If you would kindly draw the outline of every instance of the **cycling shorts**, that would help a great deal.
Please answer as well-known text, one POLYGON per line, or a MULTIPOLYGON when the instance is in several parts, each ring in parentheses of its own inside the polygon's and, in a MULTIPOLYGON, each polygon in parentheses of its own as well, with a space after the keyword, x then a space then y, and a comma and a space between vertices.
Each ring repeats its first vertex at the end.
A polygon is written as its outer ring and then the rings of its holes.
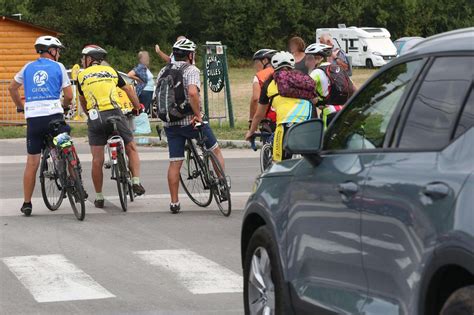
POLYGON ((120 109, 112 109, 114 110, 101 111, 98 118, 94 120, 88 119, 87 123, 88 127, 88 133, 89 145, 94 146, 106 146, 108 138, 112 135, 113 131, 113 125, 106 122, 107 118, 113 116, 118 116, 122 117, 122 120, 117 122, 117 129, 120 136, 122 137, 125 144, 126 145, 134 140, 132 131, 131 131, 127 117, 125 117, 120 109))
POLYGON ((276 128, 273 138, 273 160, 277 162, 284 160, 291 159, 293 155, 286 152, 285 151, 283 145, 287 130, 291 127, 292 124, 279 124, 276 128))
MULTIPOLYGON (((185 159, 185 147, 187 139, 196 139, 198 136, 198 130, 192 125, 188 125, 186 126, 172 126, 164 128, 167 138, 168 142, 169 154, 170 161, 180 161, 185 159)), ((218 144, 217 140, 208 124, 205 124, 202 128, 203 134, 205 139, 205 145, 206 149, 211 151, 217 148, 218 144)))
MULTIPOLYGON (((40 154, 45 144, 45 138, 50 131, 49 127, 49 123, 54 120, 64 119, 64 114, 53 114, 55 115, 37 117, 27 118, 27 138, 26 136, 27 153, 33 155, 40 154)), ((61 127, 59 133, 66 132, 70 132, 70 127, 67 125, 61 127)))

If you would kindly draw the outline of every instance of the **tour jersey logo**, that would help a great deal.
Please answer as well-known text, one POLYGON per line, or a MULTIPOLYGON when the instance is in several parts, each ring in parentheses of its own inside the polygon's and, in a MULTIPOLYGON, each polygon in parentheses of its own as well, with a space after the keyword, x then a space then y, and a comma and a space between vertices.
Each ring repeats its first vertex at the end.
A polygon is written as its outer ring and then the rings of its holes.
POLYGON ((48 76, 47 72, 43 70, 38 70, 40 71, 35 72, 33 76, 33 81, 36 86, 40 87, 44 85, 45 85, 48 80, 48 76))

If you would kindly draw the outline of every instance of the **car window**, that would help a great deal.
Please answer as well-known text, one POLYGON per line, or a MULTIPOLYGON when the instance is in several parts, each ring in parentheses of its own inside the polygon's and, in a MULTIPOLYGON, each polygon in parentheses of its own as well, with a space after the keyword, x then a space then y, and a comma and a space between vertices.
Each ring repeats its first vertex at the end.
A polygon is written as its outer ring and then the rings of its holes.
POLYGON ((455 133, 454 138, 458 137, 471 128, 474 127, 474 89, 471 88, 470 94, 465 105, 464 106, 463 112, 460 117, 455 133))
POLYGON ((372 81, 350 102, 325 135, 325 150, 356 150, 382 148, 387 128, 391 118, 403 94, 406 87, 421 64, 421 60, 416 60, 410 62, 397 65, 387 70, 372 81))
POLYGON ((471 84, 473 71, 474 57, 461 57, 441 57, 436 59, 429 70, 423 81, 411 107, 406 123, 403 130, 399 144, 400 148, 421 150, 434 149, 434 150, 443 148, 449 143, 453 129, 459 113, 471 84))

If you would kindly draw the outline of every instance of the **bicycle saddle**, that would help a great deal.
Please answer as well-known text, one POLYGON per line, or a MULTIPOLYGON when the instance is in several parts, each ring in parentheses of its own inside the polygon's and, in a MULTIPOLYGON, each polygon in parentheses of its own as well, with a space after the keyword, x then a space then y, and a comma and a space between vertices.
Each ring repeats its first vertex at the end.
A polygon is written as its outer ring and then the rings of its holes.
POLYGON ((58 129, 59 127, 64 126, 66 125, 66 121, 65 123, 64 119, 56 119, 49 122, 49 128, 55 130, 53 129, 58 129))
POLYGON ((107 118, 106 121, 108 123, 112 124, 118 122, 122 120, 122 117, 118 116, 111 116, 107 118))

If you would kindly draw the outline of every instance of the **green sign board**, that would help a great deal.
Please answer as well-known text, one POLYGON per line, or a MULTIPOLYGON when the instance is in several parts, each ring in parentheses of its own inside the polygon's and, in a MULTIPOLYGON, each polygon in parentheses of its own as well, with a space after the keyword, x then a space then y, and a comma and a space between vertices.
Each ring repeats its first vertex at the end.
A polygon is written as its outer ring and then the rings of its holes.
POLYGON ((204 51, 203 66, 205 70, 203 83, 204 85, 204 107, 205 115, 210 119, 228 119, 230 127, 234 128, 234 120, 229 75, 228 76, 227 55, 226 53, 227 47, 219 42, 207 42, 204 46, 204 51), (221 97, 223 93, 224 98, 221 97))
POLYGON ((220 59, 218 55, 208 55, 206 63, 206 67, 208 82, 209 87, 211 91, 215 93, 219 93, 223 89, 225 84, 224 81, 225 77, 224 76, 224 69, 223 64, 220 59))

